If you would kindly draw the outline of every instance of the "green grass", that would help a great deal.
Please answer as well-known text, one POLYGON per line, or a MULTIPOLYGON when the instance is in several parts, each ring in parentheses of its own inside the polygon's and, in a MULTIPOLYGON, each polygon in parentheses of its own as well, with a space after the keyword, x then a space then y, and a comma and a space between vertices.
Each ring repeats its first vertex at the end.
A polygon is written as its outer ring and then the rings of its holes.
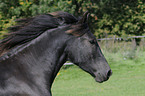
POLYGON ((121 54, 117 53, 111 53, 113 54, 105 53, 105 57, 106 57, 110 65, 113 72, 113 74, 108 81, 100 84, 100 83, 95 82, 95 80, 88 74, 80 69, 76 66, 71 66, 65 69, 63 67, 61 70, 59 73, 60 73, 56 78, 53 85, 52 90, 53 96, 145 96, 145 52, 139 52, 141 53, 136 53, 136 57, 135 55, 134 59, 128 59, 124 58, 121 54))

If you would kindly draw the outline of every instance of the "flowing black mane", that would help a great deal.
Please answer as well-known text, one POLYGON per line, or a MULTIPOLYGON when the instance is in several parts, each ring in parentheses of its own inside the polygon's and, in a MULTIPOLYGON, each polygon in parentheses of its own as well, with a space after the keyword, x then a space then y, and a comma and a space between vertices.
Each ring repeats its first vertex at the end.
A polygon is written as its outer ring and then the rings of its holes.
MULTIPOLYGON (((30 18, 20 19, 16 20, 17 24, 16 26, 13 26, 9 28, 8 27, 9 33, 6 38, 3 39, 0 43, 0 54, 1 54, 6 51, 18 45, 23 44, 30 41, 34 39, 47 30, 54 28, 58 28, 56 27, 67 24, 73 24, 79 21, 78 20, 78 19, 72 15, 66 12, 58 11, 60 12, 55 12, 47 14, 41 15, 34 17, 30 18)), ((72 29, 74 28, 72 27, 71 27, 72 29)), ((67 32, 70 33, 70 31, 67 32)))

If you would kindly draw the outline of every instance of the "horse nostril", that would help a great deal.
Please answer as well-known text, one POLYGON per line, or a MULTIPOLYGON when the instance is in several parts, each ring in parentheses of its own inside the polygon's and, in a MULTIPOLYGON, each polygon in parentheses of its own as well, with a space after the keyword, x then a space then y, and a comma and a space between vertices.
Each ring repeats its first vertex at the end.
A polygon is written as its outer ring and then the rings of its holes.
POLYGON ((107 74, 108 79, 112 74, 112 71, 110 69, 107 74))

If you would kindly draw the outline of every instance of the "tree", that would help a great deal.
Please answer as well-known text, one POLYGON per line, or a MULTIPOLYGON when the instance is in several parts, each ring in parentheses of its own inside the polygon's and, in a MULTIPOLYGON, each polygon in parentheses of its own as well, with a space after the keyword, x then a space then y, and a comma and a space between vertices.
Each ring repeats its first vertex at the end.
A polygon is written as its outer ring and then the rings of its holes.
POLYGON ((10 25, 14 23, 11 21, 17 18, 23 18, 51 12, 58 11, 65 11, 70 13, 73 14, 78 17, 82 15, 85 11, 89 11, 90 13, 89 25, 91 30, 94 32, 97 37, 101 38, 114 35, 118 36, 122 36, 125 37, 131 35, 141 35, 145 34, 145 13, 145 1, 143 0, 58 0, 10 0, 1 0, 0 3, 0 20, 1 18, 0 25, 0 31, 4 30, 7 27, 3 24, 10 25))

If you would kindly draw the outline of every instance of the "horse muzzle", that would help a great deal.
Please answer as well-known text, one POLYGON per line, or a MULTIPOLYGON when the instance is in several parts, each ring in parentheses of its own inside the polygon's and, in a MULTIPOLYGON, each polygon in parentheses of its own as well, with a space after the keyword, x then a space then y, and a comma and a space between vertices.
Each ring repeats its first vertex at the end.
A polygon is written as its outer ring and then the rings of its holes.
POLYGON ((96 82, 103 83, 105 81, 107 81, 112 74, 112 71, 110 70, 105 73, 107 74, 100 73, 102 72, 97 72, 95 79, 96 82))

